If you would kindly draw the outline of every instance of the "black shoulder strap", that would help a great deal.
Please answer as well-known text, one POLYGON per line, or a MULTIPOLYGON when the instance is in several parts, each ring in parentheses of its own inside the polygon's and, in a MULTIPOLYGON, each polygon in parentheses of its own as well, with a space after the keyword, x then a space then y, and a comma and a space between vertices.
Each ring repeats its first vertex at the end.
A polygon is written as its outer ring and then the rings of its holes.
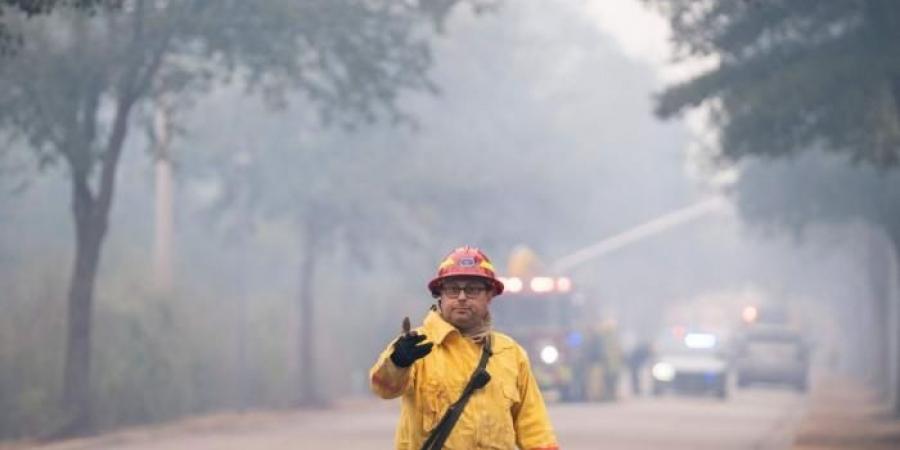
POLYGON ((479 363, 469 380, 460 397, 454 404, 450 406, 438 424, 431 433, 421 448, 423 450, 441 450, 449 435, 455 425, 467 403, 469 398, 474 391, 483 387, 490 381, 490 374, 485 370, 488 360, 492 354, 491 347, 491 337, 487 336, 483 345, 483 349, 479 363))

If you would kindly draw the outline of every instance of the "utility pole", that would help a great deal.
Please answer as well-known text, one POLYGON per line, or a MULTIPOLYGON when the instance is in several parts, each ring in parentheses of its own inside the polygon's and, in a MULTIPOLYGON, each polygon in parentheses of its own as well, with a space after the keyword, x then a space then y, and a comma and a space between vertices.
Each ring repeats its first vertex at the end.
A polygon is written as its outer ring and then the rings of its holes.
POLYGON ((174 228, 173 211, 173 181, 171 155, 171 113, 164 99, 157 98, 152 131, 155 141, 154 155, 155 159, 155 230, 154 253, 154 273, 156 286, 159 291, 165 293, 171 292, 173 285, 173 232, 174 228))

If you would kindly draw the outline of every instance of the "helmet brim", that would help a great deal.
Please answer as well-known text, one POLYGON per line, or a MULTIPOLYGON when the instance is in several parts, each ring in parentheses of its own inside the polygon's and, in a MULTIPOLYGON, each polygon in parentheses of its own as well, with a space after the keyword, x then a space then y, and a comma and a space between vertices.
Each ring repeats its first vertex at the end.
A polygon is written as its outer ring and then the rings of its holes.
POLYGON ((503 283, 499 280, 479 274, 463 274, 458 273, 454 274, 436 277, 428 283, 428 288, 434 298, 441 296, 439 290, 442 282, 447 279, 454 278, 478 278, 486 281, 492 286, 495 296, 503 293, 505 287, 503 283))

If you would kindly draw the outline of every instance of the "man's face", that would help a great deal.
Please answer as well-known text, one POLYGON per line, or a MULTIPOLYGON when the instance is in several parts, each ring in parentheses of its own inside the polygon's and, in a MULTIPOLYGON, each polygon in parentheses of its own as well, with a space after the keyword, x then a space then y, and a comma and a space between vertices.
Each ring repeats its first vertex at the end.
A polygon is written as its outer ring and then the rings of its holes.
POLYGON ((480 328, 488 316, 488 307, 493 295, 489 282, 477 277, 453 277, 446 280, 442 283, 440 291, 441 292, 439 304, 442 316, 449 322, 462 331, 466 331, 480 328))

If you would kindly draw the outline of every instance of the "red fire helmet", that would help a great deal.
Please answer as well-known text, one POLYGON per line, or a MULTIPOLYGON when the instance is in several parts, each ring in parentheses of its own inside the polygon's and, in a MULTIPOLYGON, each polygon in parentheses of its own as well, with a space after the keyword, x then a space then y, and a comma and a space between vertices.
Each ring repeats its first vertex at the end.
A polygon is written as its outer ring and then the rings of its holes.
POLYGON ((439 265, 436 277, 428 283, 428 288, 434 297, 438 297, 441 283, 445 278, 457 276, 471 276, 483 278, 490 282, 494 290, 495 295, 501 294, 504 289, 503 283, 497 279, 494 268, 488 257, 479 248, 464 246, 455 249, 448 254, 439 265))

